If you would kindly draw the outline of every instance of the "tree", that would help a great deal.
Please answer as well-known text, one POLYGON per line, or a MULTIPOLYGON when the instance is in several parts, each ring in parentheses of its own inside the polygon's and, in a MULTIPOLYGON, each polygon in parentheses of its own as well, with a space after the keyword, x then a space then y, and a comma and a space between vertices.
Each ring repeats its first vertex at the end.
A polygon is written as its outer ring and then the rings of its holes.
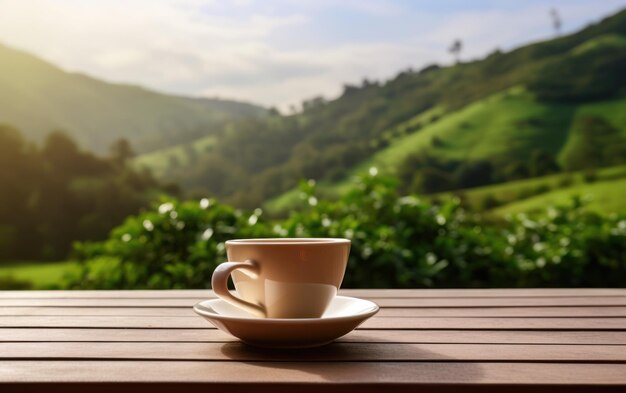
POLYGON ((536 96, 541 101, 577 102, 586 102, 594 100, 606 100, 616 96, 621 96, 626 85, 626 52, 619 47, 609 43, 601 43, 579 53, 570 53, 560 56, 555 56, 553 60, 542 65, 530 75, 526 85, 536 96))
POLYGON ((451 176, 445 171, 432 167, 425 167, 417 172, 410 186, 410 191, 414 193, 433 193, 445 191, 452 189, 451 176))
POLYGON ((528 165, 523 161, 513 161, 505 166, 500 176, 502 181, 518 180, 521 179, 528 178, 530 174, 529 172, 528 165))
POLYGON ((468 188, 475 187, 492 183, 493 172, 493 168, 490 162, 483 160, 479 160, 479 161, 464 163, 455 171, 455 182, 457 187, 462 188, 468 188))
MULTIPOLYGON (((127 215, 135 213, 149 201, 161 187, 148 173, 138 172, 126 164, 115 165, 110 157, 99 157, 83 150, 67 135, 58 131, 48 135, 42 147, 28 144, 17 129, 0 125, 0 227, 0 260, 59 259, 66 258, 72 241, 83 240, 95 240, 105 237, 113 226, 118 225, 127 215)), ((118 154, 119 158, 128 154, 118 154)), ((127 149, 119 149, 127 153, 127 149)))
POLYGON ((60 131, 54 131, 47 136, 44 142, 42 153, 46 161, 52 164, 54 167, 59 169, 73 172, 76 167, 77 156, 80 154, 77 144, 66 134, 60 131))
POLYGON ((559 12, 554 8, 553 7, 550 11, 550 15, 552 22, 553 27, 557 36, 559 36, 561 31, 562 23, 559 12))
POLYGON ((344 84, 343 86, 343 90, 342 97, 351 95, 359 91, 359 87, 351 84, 344 84))
POLYGON ((376 81, 371 81, 367 78, 363 78, 361 87, 365 89, 365 88, 378 86, 378 82, 376 81))
POLYGON ((448 50, 455 58, 455 62, 458 63, 460 62, 460 54, 462 50, 463 44, 462 46, 462 41, 459 39, 455 39, 452 44, 448 50))
POLYGON ((273 106, 268 109, 268 114, 271 116, 280 116, 281 114, 279 110, 275 107, 273 106))
POLYGON ((438 136, 433 136, 431 139, 431 146, 436 147, 443 147, 445 146, 445 142, 438 136))
POLYGON ((441 69, 441 66, 437 64, 430 64, 421 69, 418 73, 421 75, 427 74, 427 73, 441 69))
POLYGON ((135 156, 135 153, 131 146, 129 141, 125 138, 119 138, 112 143, 110 147, 110 154, 113 161, 119 164, 125 164, 127 161, 135 156))
POLYGON ((41 154, 51 170, 55 172, 55 176, 59 178, 68 179, 74 176, 95 176, 103 174, 110 170, 111 163, 107 160, 100 159, 93 154, 85 151, 82 151, 73 139, 62 131, 54 131, 47 136, 42 149, 41 154))
POLYGON ((33 195, 38 195, 37 183, 41 181, 43 169, 38 156, 32 147, 27 144, 18 130, 6 125, 0 125, 0 259, 12 259, 19 255, 23 255, 29 252, 38 245, 38 235, 34 227, 36 223, 33 216, 28 212, 34 201, 33 195))
POLYGON ((594 168, 622 163, 626 160, 621 156, 622 146, 626 143, 626 139, 621 134, 619 130, 603 118, 594 116, 583 116, 576 119, 573 125, 573 129, 577 134, 575 141, 565 153, 563 159, 564 165, 567 170, 578 170, 594 168))
POLYGON ((327 102, 325 98, 321 96, 317 96, 310 99, 304 100, 302 103, 302 109, 304 112, 312 110, 323 107, 327 102))
POLYGON ((542 176, 558 172, 560 168, 553 156, 541 149, 535 149, 531 154, 529 167, 531 176, 535 177, 542 176))

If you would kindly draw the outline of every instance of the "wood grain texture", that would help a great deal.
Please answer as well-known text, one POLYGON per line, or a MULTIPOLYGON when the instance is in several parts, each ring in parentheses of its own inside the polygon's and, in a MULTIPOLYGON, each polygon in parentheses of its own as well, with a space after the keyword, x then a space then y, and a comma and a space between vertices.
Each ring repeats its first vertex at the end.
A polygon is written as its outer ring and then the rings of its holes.
MULTIPOLYGON (((626 289, 614 288, 548 288, 534 289, 520 288, 518 289, 341 289, 339 295, 348 296, 385 298, 390 297, 406 297, 413 298, 436 297, 530 297, 581 297, 604 296, 626 296, 626 289)), ((0 298, 113 298, 214 298, 213 291, 206 289, 193 289, 191 290, 99 290, 65 291, 58 290, 42 291, 0 291, 0 298)))
MULTIPOLYGON (((545 331, 469 330, 356 330, 338 340, 344 342, 401 343, 463 343, 496 344, 543 344, 560 345, 564 344, 577 345, 626 345, 626 331, 545 331)), ((233 342, 237 340, 231 336, 216 329, 105 329, 91 328, 87 329, 73 328, 31 328, 27 329, 13 328, 2 328, 0 332, 0 342, 169 342, 233 342)))
MULTIPOLYGON (((398 307, 402 308, 413 307, 425 308, 467 307, 477 308, 484 307, 554 307, 587 306, 591 307, 614 306, 626 306, 626 296, 599 296, 585 297, 579 296, 545 297, 478 297, 474 298, 466 297, 448 297, 432 298, 402 297, 396 298, 380 297, 366 297, 382 307, 398 307)), ((71 298, 8 298, 0 297, 0 307, 144 307, 190 307, 207 298, 71 298)))
POLYGON ((347 384, 384 384, 389 383, 418 384, 479 384, 483 385, 498 384, 526 384, 531 392, 533 384, 558 384, 562 386, 589 385, 619 385, 626 386, 626 364, 521 363, 449 362, 275 362, 167 361, 0 361, 0 382, 122 382, 239 383, 271 383, 294 384, 306 383, 321 384, 328 382, 347 384))
POLYGON ((525 345, 495 344, 408 344, 386 343, 334 343, 321 348, 293 351, 276 351, 254 348, 237 342, 233 343, 126 343, 122 345, 115 343, 95 343, 0 343, 0 359, 55 359, 160 360, 254 361, 321 362, 362 361, 491 361, 520 362, 579 362, 583 363, 606 362, 626 362, 626 346, 617 347, 610 345, 525 345))
MULTIPOLYGON (((405 317, 379 317, 375 316, 361 325, 358 329, 467 329, 482 330, 486 329, 495 330, 626 330, 626 318, 427 318, 405 317)), ((181 328, 214 329, 213 325, 201 318, 146 316, 0 316, 0 327, 15 327, 30 328, 34 327, 81 328, 163 328, 172 329, 181 328)))
POLYGON ((422 383, 391 382, 367 383, 356 382, 326 381, 320 383, 282 382, 278 381, 258 383, 240 382, 130 382, 100 382, 84 381, 79 383, 73 382, 32 383, 0 383, 0 387, 12 393, 31 392, 39 392, 88 393, 132 392, 169 393, 173 391, 183 391, 187 393, 225 392, 232 393, 258 393, 259 391, 277 393, 318 393, 322 391, 326 393, 340 392, 345 393, 404 393, 424 392, 431 393, 456 393, 460 392, 477 393, 587 393, 624 393, 623 385, 617 384, 596 385, 592 383, 574 383, 567 385, 560 385, 552 383, 541 383, 531 384, 511 383, 473 384, 442 381, 435 383, 426 382, 422 383))
POLYGON ((335 343, 322 348, 296 351, 268 351, 246 346, 193 313, 190 307, 198 301, 212 297, 212 292, 206 290, 144 291, 66 291, 0 292, 0 391, 42 390, 77 391, 137 391, 139 385, 154 392, 185 389, 187 393, 194 391, 258 392, 260 383, 275 392, 344 391, 423 391, 452 392, 479 391, 533 392, 626 391, 626 289, 477 289, 473 290, 342 290, 342 294, 372 299, 383 307, 378 315, 335 343))
MULTIPOLYGON (((471 307, 465 308, 461 307, 437 308, 382 308, 376 316, 383 317, 448 317, 452 318, 475 317, 507 318, 524 317, 545 317, 582 318, 605 317, 613 318, 620 317, 626 317, 626 307, 614 306, 605 306, 603 307, 495 307, 479 308, 471 307)), ((152 307, 146 308, 136 307, 12 307, 0 308, 0 316, 148 316, 189 317, 198 318, 191 307, 152 307)))

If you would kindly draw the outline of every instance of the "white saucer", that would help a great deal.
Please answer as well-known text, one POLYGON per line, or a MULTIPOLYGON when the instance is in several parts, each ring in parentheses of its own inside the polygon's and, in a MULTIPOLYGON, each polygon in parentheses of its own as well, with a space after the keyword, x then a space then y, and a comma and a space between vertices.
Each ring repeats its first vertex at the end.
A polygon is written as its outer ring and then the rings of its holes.
POLYGON ((255 317, 221 299, 215 299, 203 301, 194 306, 194 311, 209 321, 218 328, 238 338, 242 341, 253 346, 272 348, 303 348, 321 346, 329 343, 353 330, 366 320, 377 313, 379 309, 378 305, 370 301, 351 297, 335 296, 322 318, 282 319, 255 317))

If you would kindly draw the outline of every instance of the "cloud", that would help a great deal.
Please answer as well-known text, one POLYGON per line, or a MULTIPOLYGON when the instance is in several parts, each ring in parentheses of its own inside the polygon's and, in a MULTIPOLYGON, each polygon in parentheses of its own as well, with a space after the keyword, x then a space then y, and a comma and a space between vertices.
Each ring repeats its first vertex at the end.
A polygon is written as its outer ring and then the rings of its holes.
MULTIPOLYGON (((419 52, 415 47, 396 44, 381 43, 377 44, 346 45, 316 51, 315 56, 311 56, 311 51, 304 50, 287 54, 273 53, 267 60, 269 66, 259 68, 256 76, 249 80, 245 75, 235 72, 219 80, 231 81, 231 83, 221 83, 204 90, 203 94, 245 98, 249 95, 264 97, 269 104, 276 104, 285 109, 290 103, 299 103, 303 99, 321 95, 332 97, 340 93, 344 83, 359 83, 364 78, 383 79, 389 77, 391 70, 397 71, 401 68, 407 68, 415 58, 419 58, 419 52), (306 65, 304 69, 297 69, 298 65, 306 65), (235 83, 238 78, 243 83, 235 83)), ((421 54, 424 59, 431 56, 426 51, 421 54)))
MULTIPOLYGON (((96 0, 87 2, 83 0, 0 0, 0 41, 36 54, 68 70, 84 72, 110 81, 127 82, 177 94, 221 96, 284 107, 319 94, 331 97, 340 93, 343 83, 355 83, 364 78, 385 79, 410 66, 418 68, 428 63, 452 61, 446 50, 453 38, 461 37, 465 44, 463 56, 467 58, 485 55, 496 47, 506 48, 535 39, 548 38, 551 34, 546 6, 531 1, 494 9, 454 9, 436 12, 417 2, 380 2, 371 0, 332 2, 328 0, 281 0, 258 2, 243 0, 232 2, 189 0, 96 0)), ((619 7, 618 0, 604 0, 602 8, 593 2, 577 2, 559 5, 567 28, 572 28, 619 7)))
POLYGON ((262 77, 283 73, 288 76, 299 72, 307 76, 313 69, 305 63, 295 64, 286 56, 276 56, 262 40, 272 32, 305 22, 307 18, 295 14, 274 16, 254 15, 244 18, 212 14, 212 3, 196 1, 160 1, 134 0, 129 2, 116 0, 98 3, 69 0, 50 1, 35 0, 27 2, 13 1, 0 1, 0 40, 35 53, 69 70, 85 72, 108 80, 138 83, 162 90, 196 95, 208 87, 197 83, 228 83, 241 84, 239 78, 250 81, 255 75, 262 77))

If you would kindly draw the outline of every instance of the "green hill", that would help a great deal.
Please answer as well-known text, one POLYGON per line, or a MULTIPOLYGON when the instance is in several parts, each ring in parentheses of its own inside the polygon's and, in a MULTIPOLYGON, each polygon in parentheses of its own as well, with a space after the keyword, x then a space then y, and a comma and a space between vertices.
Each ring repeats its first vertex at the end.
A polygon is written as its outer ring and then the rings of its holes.
MULTIPOLYGON (((527 179, 511 181, 503 183, 433 195, 434 198, 445 198, 455 195, 463 199, 466 205, 474 210, 481 210, 501 207, 560 190, 573 190, 596 182, 608 184, 613 181, 621 181, 626 178, 626 166, 618 166, 614 167, 604 168, 594 171, 585 171, 566 173, 562 173, 527 179)), ((625 198, 618 192, 613 193, 614 199, 625 198)))
MULTIPOLYGON (((495 161, 497 166, 505 166, 512 160, 521 161, 529 158, 535 148, 540 147, 551 154, 563 165, 568 152, 573 149, 579 136, 574 127, 578 119, 594 116, 605 119, 626 138, 626 99, 620 99, 590 103, 570 104, 540 103, 528 91, 518 87, 478 101, 429 123, 418 132, 394 139, 388 146, 354 167, 344 179, 336 182, 323 181, 318 185, 319 192, 329 197, 335 197, 350 188, 353 176, 367 173, 370 168, 375 167, 379 173, 397 176, 400 167, 410 156, 421 153, 427 153, 444 160, 470 161, 487 159, 495 161)), ((458 190, 472 199, 482 200, 489 195, 511 202, 511 191, 519 195, 519 190, 529 190, 547 186, 551 188, 565 177, 573 175, 558 175, 507 182, 497 185, 467 190, 458 190)), ((272 214, 284 211, 299 203, 299 192, 292 190, 266 202, 265 206, 272 214)), ((399 127, 409 127, 425 116, 420 115, 399 127)), ((471 203, 476 208, 482 207, 475 203, 471 203)), ((607 170, 612 177, 614 170, 607 170)), ((582 174, 573 176, 580 179, 582 174)))
POLYGON ((53 129, 62 129, 72 136, 83 146, 99 152, 105 151, 113 140, 122 137, 127 138, 138 151, 147 151, 203 137, 225 123, 237 119, 260 116, 266 113, 264 109, 254 105, 224 100, 181 97, 157 93, 140 87, 103 82, 85 75, 66 72, 50 64, 24 52, 0 44, 0 123, 6 123, 21 129, 28 138, 39 141, 53 129))
POLYGON ((444 67, 433 65, 418 71, 408 70, 385 82, 364 81, 359 86, 345 85, 342 96, 329 102, 320 97, 304 101, 302 112, 291 116, 274 116, 237 122, 228 131, 219 132, 209 149, 186 148, 193 156, 193 161, 176 157, 173 165, 163 168, 162 160, 152 160, 166 178, 179 179, 184 187, 220 197, 240 206, 253 207, 272 199, 266 206, 290 206, 285 202, 296 195, 294 188, 301 179, 315 178, 327 192, 340 192, 353 175, 375 166, 383 173, 395 174, 401 178, 403 190, 429 193, 539 176, 558 171, 601 167, 622 164, 626 156, 626 72, 626 10, 573 34, 532 44, 504 53, 497 51, 480 60, 444 67))
MULTIPOLYGON (((527 160, 534 149, 539 148, 555 156, 563 166, 568 152, 576 142, 579 136, 572 127, 581 118, 592 115, 605 119, 626 137, 626 99, 621 99, 591 103, 574 104, 542 103, 534 99, 532 95, 520 88, 515 88, 503 93, 494 95, 471 104, 422 129, 419 133, 396 139, 393 143, 356 167, 352 174, 363 172, 371 167, 376 167, 384 173, 396 175, 399 167, 408 156, 418 153, 425 152, 443 159, 469 161, 488 159, 494 161, 498 165, 504 165, 513 160, 527 160)), ((341 189, 343 182, 332 185, 341 189)))
POLYGON ((532 95, 521 88, 513 88, 503 93, 499 93, 474 102, 457 111, 450 113, 439 120, 424 127, 420 131, 407 136, 397 138, 389 145, 358 166, 362 168, 377 167, 385 172, 395 173, 398 167, 409 155, 425 151, 442 158, 469 161, 490 158, 496 158, 503 161, 513 158, 520 159, 527 158, 530 151, 538 145, 552 154, 558 153, 567 139, 568 131, 563 125, 570 122, 574 109, 572 105, 554 104, 542 104, 533 99, 532 95))
POLYGON ((586 204, 586 209, 604 213, 626 213, 626 203, 624 203, 626 196, 626 178, 619 179, 580 184, 570 187, 552 190, 544 193, 517 201, 495 208, 493 212, 500 215, 512 214, 544 209, 547 206, 555 206, 568 204, 575 197, 582 198, 586 204))
POLYGON ((140 155, 133 160, 134 164, 139 168, 144 167, 149 168, 156 177, 164 177, 166 173, 174 167, 185 167, 193 164, 194 160, 199 156, 208 151, 215 145, 217 139, 215 135, 209 135, 186 144, 181 144, 161 149, 140 155))

